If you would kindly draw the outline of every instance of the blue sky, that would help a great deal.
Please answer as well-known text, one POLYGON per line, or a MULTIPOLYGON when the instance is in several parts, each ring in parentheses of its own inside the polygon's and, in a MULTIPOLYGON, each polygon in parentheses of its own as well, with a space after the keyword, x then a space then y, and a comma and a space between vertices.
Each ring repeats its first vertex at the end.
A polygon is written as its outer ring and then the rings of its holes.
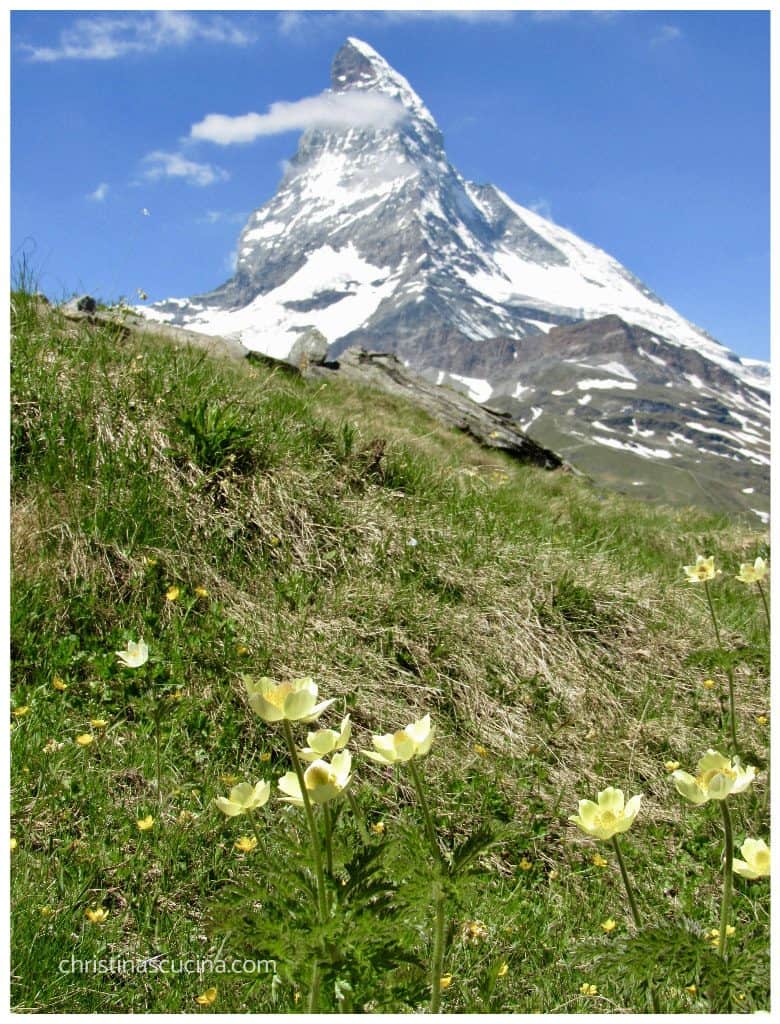
POLYGON ((436 14, 285 11, 248 14, 80 13, 16 12, 11 19, 11 257, 26 253, 45 292, 56 300, 83 290, 110 300, 144 289, 152 300, 210 290, 228 277, 239 231, 250 213, 274 195, 284 163, 296 150, 299 130, 267 134, 246 145, 224 145, 190 139, 190 128, 209 114, 264 114, 273 103, 317 96, 328 87, 331 58, 349 34, 367 41, 407 78, 439 122, 450 160, 468 180, 495 183, 520 204, 533 208, 612 254, 672 306, 740 355, 769 359, 769 13, 687 12, 436 14))

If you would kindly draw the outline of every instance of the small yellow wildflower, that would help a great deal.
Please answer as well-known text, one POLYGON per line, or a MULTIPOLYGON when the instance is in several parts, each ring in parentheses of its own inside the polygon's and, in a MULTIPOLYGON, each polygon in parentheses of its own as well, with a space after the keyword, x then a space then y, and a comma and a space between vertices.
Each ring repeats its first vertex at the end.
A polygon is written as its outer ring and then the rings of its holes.
POLYGON ((260 760, 262 763, 266 763, 270 762, 272 756, 270 752, 263 752, 260 756, 260 760))
POLYGON ((518 868, 523 871, 526 872, 532 869, 533 865, 531 861, 530 861, 524 856, 518 864, 518 868))
POLYGON ((220 780, 226 785, 231 786, 236 784, 239 779, 239 775, 227 773, 220 776, 220 780))
POLYGON ((696 563, 692 565, 683 566, 688 582, 696 583, 709 581, 721 574, 721 570, 716 570, 714 566, 714 556, 706 557, 699 555, 696 559, 696 563))
POLYGON ((242 644, 238 644, 236 647, 236 653, 240 656, 247 656, 250 652, 248 647, 242 644))
POLYGON ((182 690, 178 690, 168 694, 166 698, 170 701, 177 701, 182 700, 184 695, 182 690))
POLYGON ((377 835, 382 835, 385 831, 385 825, 384 821, 377 821, 379 822, 372 823, 370 827, 372 832, 377 835))
POLYGON ((488 750, 481 744, 478 743, 473 746, 474 751, 478 756, 482 757, 486 757, 488 754, 488 750))
POLYGON ((48 917, 52 916, 54 912, 52 908, 48 906, 44 906, 40 908, 40 914, 44 917, 48 917))
POLYGON ((755 583, 759 583, 766 575, 768 571, 768 566, 762 557, 757 557, 752 566, 749 562, 740 564, 740 572, 735 578, 746 584, 755 583))
POLYGON ((150 815, 148 815, 141 819, 136 821, 137 828, 141 831, 148 831, 153 827, 155 819, 150 815))
POLYGON ((181 592, 179 586, 172 586, 168 588, 165 594, 166 600, 170 602, 175 602, 179 597, 181 592))
POLYGON ((450 987, 453 977, 451 973, 448 973, 440 977, 440 990, 444 990, 450 987))
POLYGON ((30 710, 29 706, 24 705, 13 709, 12 713, 15 717, 20 718, 28 714, 30 710))
POLYGON ((702 683, 703 688, 710 690, 715 688, 716 684, 714 680, 710 679, 705 679, 702 683))
POLYGON ((692 985, 686 986, 686 990, 689 994, 694 995, 698 994, 697 993, 697 986, 694 984, 690 984, 692 985))
POLYGON ((217 987, 211 987, 203 993, 197 996, 195 1000, 200 1006, 211 1006, 217 999, 217 987))
POLYGON ((602 868, 606 867, 608 865, 608 861, 602 856, 598 853, 595 853, 591 859, 592 864, 597 867, 602 868))
POLYGON ((109 915, 109 911, 103 907, 99 908, 87 909, 85 912, 85 916, 91 924, 103 924, 107 919, 109 915))
POLYGON ((17 839, 12 837, 10 840, 10 849, 12 853, 17 847, 18 843, 17 839))
POLYGON ((477 943, 488 938, 488 930, 486 926, 483 922, 476 920, 464 922, 461 932, 462 940, 467 943, 477 943))
POLYGON ((108 723, 107 720, 99 718, 90 719, 90 724, 93 728, 100 729, 105 728, 108 723))
POLYGON ((680 768, 680 761, 670 760, 665 762, 665 768, 667 772, 673 772, 680 768))
POLYGON ((554 868, 549 871, 548 878, 551 882, 557 880, 559 876, 559 871, 554 868))
POLYGON ((194 588, 195 595, 201 598, 205 598, 209 596, 207 588, 202 587, 198 587, 194 588))
POLYGON ((94 742, 94 735, 86 733, 80 735, 76 737, 75 741, 79 746, 84 747, 88 746, 94 742))
POLYGON ((768 717, 764 714, 756 716, 756 723, 761 726, 764 726, 768 724, 768 717))
POLYGON ((496 977, 499 978, 504 977, 508 973, 509 967, 508 963, 505 961, 499 966, 496 977))
POLYGON ((257 839, 254 837, 247 837, 245 836, 240 838, 234 843, 234 847, 242 853, 250 853, 257 847, 257 839))
POLYGON ((612 932, 617 926, 617 922, 613 918, 608 918, 600 924, 601 929, 608 934, 612 932))
POLYGON ((149 567, 153 567, 158 564, 158 560, 153 557, 144 557, 144 563, 149 567))
POLYGON ((52 680, 52 687, 56 690, 62 692, 67 690, 67 684, 58 676, 54 676, 52 680))
POLYGON ((587 996, 594 996, 598 994, 598 990, 596 986, 592 984, 584 983, 580 986, 580 993, 587 996))

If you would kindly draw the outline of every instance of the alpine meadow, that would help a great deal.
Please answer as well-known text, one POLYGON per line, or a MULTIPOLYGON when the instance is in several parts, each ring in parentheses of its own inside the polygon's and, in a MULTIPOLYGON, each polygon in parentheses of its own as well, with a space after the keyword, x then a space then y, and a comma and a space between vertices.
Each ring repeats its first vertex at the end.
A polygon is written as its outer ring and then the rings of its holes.
POLYGON ((13 1006, 19 1012, 645 1012, 749 1012, 769 1008, 767 536, 723 515, 650 506, 601 490, 575 474, 524 465, 436 422, 414 405, 354 384, 314 379, 255 358, 232 359, 135 328, 122 308, 76 320, 43 302, 23 279, 12 295, 12 792, 13 1006))

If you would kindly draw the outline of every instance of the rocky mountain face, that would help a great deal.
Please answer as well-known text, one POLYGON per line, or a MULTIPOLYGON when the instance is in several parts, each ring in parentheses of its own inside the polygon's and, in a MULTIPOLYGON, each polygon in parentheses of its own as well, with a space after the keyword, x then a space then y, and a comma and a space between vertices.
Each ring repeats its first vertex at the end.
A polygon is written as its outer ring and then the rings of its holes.
POLYGON ((447 160, 441 134, 433 118, 407 81, 365 42, 349 38, 333 60, 331 94, 350 98, 367 93, 384 97, 374 125, 306 130, 274 197, 253 213, 240 235, 235 276, 209 294, 157 303, 146 309, 148 318, 237 339, 248 348, 285 359, 301 335, 315 328, 328 339, 331 359, 353 346, 389 352, 431 384, 460 391, 494 409, 510 413, 530 436, 600 481, 651 499, 688 502, 742 511, 765 522, 769 506, 769 440, 768 367, 738 357, 672 309, 608 254, 510 199, 494 186, 468 183, 447 160))

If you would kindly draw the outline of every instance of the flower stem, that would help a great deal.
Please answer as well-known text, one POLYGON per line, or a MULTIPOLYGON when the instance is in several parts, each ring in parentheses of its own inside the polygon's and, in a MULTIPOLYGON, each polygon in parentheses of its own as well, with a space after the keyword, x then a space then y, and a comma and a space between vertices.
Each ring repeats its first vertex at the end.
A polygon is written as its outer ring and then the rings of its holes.
POLYGON ((733 836, 731 820, 727 805, 727 801, 724 799, 719 801, 721 807, 723 820, 725 844, 724 849, 724 870, 723 893, 721 908, 719 943, 718 953, 721 957, 725 957, 726 938, 731 906, 733 883, 733 836))
POLYGON ((443 968, 445 937, 445 897, 443 888, 440 888, 436 899, 434 923, 434 930, 431 969, 431 991, 430 1012, 436 1014, 440 1013, 441 987, 441 980, 443 968))
POLYGON ((619 845, 617 840, 617 836, 613 834, 612 839, 613 847, 615 851, 633 918, 637 929, 641 929, 642 925, 642 919, 638 907, 619 845))
POLYGON ((159 708, 156 709, 154 717, 155 721, 155 742, 156 764, 156 775, 158 799, 159 803, 162 804, 161 773, 161 714, 159 708))
POLYGON ((249 816, 255 838, 257 842, 258 846, 262 845, 261 844, 260 834, 259 831, 254 813, 250 811, 249 816))
POLYGON ((326 871, 329 877, 333 878, 333 863, 332 840, 332 819, 329 807, 325 804, 323 807, 325 827, 326 871))
POLYGON ((757 584, 764 608, 768 628, 771 632, 771 617, 766 596, 760 580, 756 580, 757 584))
POLYGON ((434 822, 428 805, 420 775, 412 758, 408 763, 410 772, 424 819, 426 833, 436 864, 438 874, 433 929, 433 946, 431 960, 431 989, 430 1012, 436 1014, 440 1013, 441 989, 441 981, 445 948, 445 921, 446 899, 442 877, 446 864, 437 840, 434 822))
MULTIPOLYGON (((616 835, 612 835, 612 843, 618 862, 632 915, 635 924, 638 930, 642 928, 642 919, 634 893, 616 835)), ((654 1013, 660 1013, 656 992, 651 985, 649 991, 654 1013)))
POLYGON ((437 861, 443 863, 442 853, 437 840, 435 828, 425 795, 421 779, 413 760, 407 761, 423 815, 425 824, 426 834, 432 850, 437 861))
POLYGON ((289 721, 285 719, 283 725, 285 738, 298 781, 311 838, 311 843, 317 882, 318 900, 318 906, 321 923, 324 923, 327 917, 327 902, 325 884, 318 832, 313 810, 306 786, 302 767, 298 757, 291 726, 289 721))
MULTIPOLYGON (((732 749, 734 754, 738 754, 738 745, 736 727, 735 692, 733 670, 729 664, 726 668, 729 686, 729 717, 732 749)), ((705 579, 704 587, 719 650, 726 655, 721 640, 720 633, 709 587, 709 583, 705 579)))

